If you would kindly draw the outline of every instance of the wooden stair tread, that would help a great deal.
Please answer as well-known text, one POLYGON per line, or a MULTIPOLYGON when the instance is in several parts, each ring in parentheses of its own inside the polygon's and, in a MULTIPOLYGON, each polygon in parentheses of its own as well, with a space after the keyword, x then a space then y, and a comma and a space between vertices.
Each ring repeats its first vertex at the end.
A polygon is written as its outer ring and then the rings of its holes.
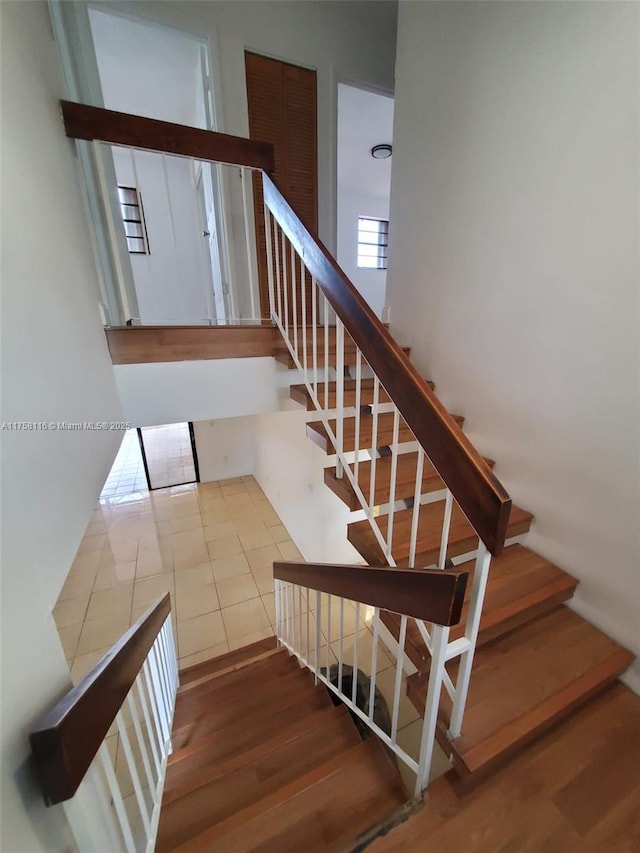
POLYGON ((226 702, 214 703, 208 708, 198 708, 188 723, 173 729, 173 739, 176 748, 181 748, 224 727, 232 724, 240 718, 244 718, 247 725, 251 724, 250 719, 263 712, 267 704, 287 704, 292 699, 299 700, 309 692, 315 689, 312 676, 309 671, 301 669, 262 686, 258 689, 252 690, 250 684, 244 693, 226 702))
POLYGON ((375 840, 367 849, 367 853, 412 853, 421 849, 425 838, 429 838, 429 850, 455 851, 468 848, 471 837, 478 840, 471 848, 476 851, 554 850, 559 851, 631 851, 637 849, 640 838, 640 792, 637 769, 640 765, 640 699, 621 683, 616 683, 574 713, 565 723, 531 745, 491 778, 460 796, 453 772, 449 773, 432 783, 421 808, 406 821, 375 840))
POLYGON ((258 692, 264 688, 270 689, 274 682, 292 673, 299 673, 301 670, 296 660, 284 650, 275 656, 252 664, 218 677, 198 683, 177 694, 173 725, 175 729, 197 717, 201 711, 205 712, 217 705, 236 700, 241 700, 247 691, 258 692))
MULTIPOLYGON (((566 607, 561 606, 476 651, 465 714, 463 734, 452 742, 444 741, 452 753, 457 766, 469 774, 489 769, 540 732, 567 714, 594 693, 618 677, 634 659, 632 654, 566 607)), ((426 693, 427 674, 409 676, 408 689, 415 706, 426 693)), ((445 727, 450 713, 450 702, 445 692, 441 705, 441 718, 445 727)), ((452 675, 456 673, 457 661, 446 666, 452 675)))
POLYGON ((181 686, 206 676, 210 676, 233 667, 238 666, 276 648, 276 639, 274 635, 238 649, 180 670, 180 682, 181 686))
MULTIPOLYGON (((415 451, 398 455, 397 462, 395 496, 396 501, 403 500, 410 500, 414 498, 418 455, 415 451)), ((325 469, 323 482, 352 510, 360 510, 361 506, 347 475, 338 479, 335 467, 325 469)), ((376 459, 374 505, 380 506, 389 502, 390 492, 392 460, 390 456, 376 459)), ((441 490, 446 487, 432 464, 426 458, 424 462, 421 491, 422 495, 441 490)), ((371 460, 363 460, 359 463, 358 482, 364 495, 368 498, 370 493, 371 460)), ((491 469, 495 464, 493 460, 484 459, 491 469)))
POLYGON ((180 844, 314 769, 344 751, 360 743, 360 737, 346 706, 342 705, 318 713, 279 732, 275 737, 212 768, 206 768, 210 777, 190 777, 187 785, 163 801, 156 851, 160 853, 171 850, 180 844))
POLYGON ((379 741, 373 738, 351 748, 216 825, 175 849, 181 850, 244 851, 259 849, 265 853, 297 853, 303 848, 308 851, 341 851, 370 825, 391 814, 406 799, 397 768, 393 765, 379 741))
MULTIPOLYGON (((394 412, 383 412, 378 415, 376 446, 379 448, 391 445, 393 441, 394 412)), ((306 428, 308 437, 318 446, 328 454, 334 454, 335 450, 321 421, 307 423, 306 428)), ((360 416, 359 449, 367 449, 372 447, 373 437, 373 417, 367 413, 360 416)), ((355 439, 356 423, 356 417, 346 417, 343 423, 343 448, 346 453, 356 449, 355 439)), ((414 442, 415 438, 411 430, 402 417, 400 416, 398 438, 399 443, 414 442)), ((465 419, 459 415, 451 415, 461 428, 465 419)), ((330 420, 329 425, 335 435, 336 429, 336 420, 330 420)))
POLYGON ((304 695, 290 695, 277 702, 271 701, 268 706, 257 709, 250 718, 243 717, 220 729, 208 732, 182 746, 173 743, 175 751, 169 758, 164 790, 165 795, 183 785, 188 778, 203 769, 225 761, 235 754, 249 750, 296 722, 309 719, 317 712, 331 709, 333 705, 325 688, 319 685, 304 695))
MULTIPOLYGON (((478 636, 479 646, 554 608, 571 597, 577 585, 577 580, 537 554, 519 544, 515 544, 506 548, 500 556, 492 558, 478 636)), ((429 666, 430 658, 421 635, 414 620, 409 620, 407 627, 408 652, 414 665, 422 672, 429 666)), ((450 640, 456 639, 464 634, 474 569, 474 560, 458 565, 470 574, 460 623, 450 629, 450 640)), ((386 626, 398 638, 399 616, 384 611, 381 615, 386 626)))
MULTIPOLYGON (((318 385, 317 396, 321 408, 335 409, 337 397, 337 383, 332 381, 328 383, 327 406, 325 402, 325 383, 321 381, 318 385)), ((309 411, 313 411, 315 407, 305 385, 301 384, 290 386, 290 398, 305 407, 309 411)), ((373 404, 374 388, 374 379, 364 377, 361 381, 361 387, 360 406, 366 406, 373 404)), ((348 408, 356 406, 356 381, 352 379, 344 379, 344 406, 348 408)), ((383 387, 379 385, 379 404, 388 403, 391 399, 383 387)), ((435 385, 430 380, 426 380, 433 391, 435 385)))
MULTIPOLYGON (((420 510, 416 557, 416 566, 424 568, 437 562, 440 548, 445 501, 439 501, 421 506, 420 510)), ((454 501, 447 554, 450 558, 473 551, 477 548, 478 538, 471 525, 454 501)), ((387 562, 372 530, 368 520, 349 523, 347 534, 349 540, 369 564, 374 565, 387 562)), ((393 522, 393 556, 398 566, 406 565, 409 557, 412 517, 412 510, 395 511, 393 522)), ((533 517, 531 513, 512 505, 507 531, 507 539, 528 532, 533 517)), ((387 515, 382 514, 375 520, 385 535, 388 519, 387 515)))

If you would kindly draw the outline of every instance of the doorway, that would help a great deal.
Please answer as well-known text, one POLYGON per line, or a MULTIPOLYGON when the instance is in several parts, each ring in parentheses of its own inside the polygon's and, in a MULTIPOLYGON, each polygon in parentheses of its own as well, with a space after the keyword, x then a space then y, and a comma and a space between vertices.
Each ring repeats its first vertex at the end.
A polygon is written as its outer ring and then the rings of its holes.
POLYGON ((199 482, 199 468, 192 421, 180 423, 138 428, 137 431, 142 460, 149 491, 199 482))
MULTIPOLYGON (((246 51, 245 56, 246 82, 250 138, 270 142, 274 145, 275 164, 273 178, 310 231, 317 234, 317 88, 315 71, 246 51)), ((254 185, 256 240, 258 255, 258 277, 262 318, 269 318, 269 297, 262 183, 259 175, 254 175, 254 185)), ((311 301, 311 283, 309 278, 306 282, 309 305, 311 301)))

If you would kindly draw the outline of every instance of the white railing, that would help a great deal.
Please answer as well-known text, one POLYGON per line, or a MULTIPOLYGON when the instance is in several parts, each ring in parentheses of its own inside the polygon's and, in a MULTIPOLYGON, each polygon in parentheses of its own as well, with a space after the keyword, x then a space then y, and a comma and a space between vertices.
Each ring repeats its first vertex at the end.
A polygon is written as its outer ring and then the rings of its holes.
POLYGON ((155 847, 167 760, 172 750, 171 731, 178 681, 178 667, 170 614, 166 619, 135 681, 114 721, 115 733, 105 739, 74 797, 63 804, 68 819, 80 851, 125 851, 129 853, 152 853, 155 847))
MULTIPOLYGON (((411 518, 408 553, 401 558, 401 565, 414 568, 420 557, 420 507, 440 501, 444 507, 438 559, 419 567, 444 569, 449 563, 450 528, 455 499, 443 481, 436 490, 423 488, 425 472, 435 468, 426 450, 416 439, 391 397, 391 389, 385 389, 305 264, 303 241, 292 223, 280 222, 265 202, 265 223, 271 316, 282 335, 334 452, 337 478, 346 478, 372 531, 378 547, 389 566, 396 566, 394 542, 396 512, 410 508, 411 518), (407 454, 415 454, 415 478, 409 495, 397 491, 398 463, 407 454), (388 480, 384 480, 385 498, 379 496, 378 462, 390 458, 388 480), (368 479, 362 472, 365 461, 369 469, 368 479)), ((417 774, 417 786, 427 783, 442 684, 448 690, 453 706, 448 733, 451 739, 460 735, 490 564, 491 554, 479 536, 477 547, 463 556, 465 560, 475 556, 475 568, 463 636, 449 642, 449 628, 417 622, 418 628, 431 657, 431 662, 421 754, 417 763, 400 751, 392 733, 382 733, 367 719, 367 723, 417 774), (460 656, 461 660, 455 681, 446 673, 445 662, 460 656)), ((416 671, 404 651, 406 616, 401 621, 397 640, 384 628, 377 610, 374 617, 374 655, 379 635, 384 635, 386 645, 395 649, 397 662, 408 672, 416 671)), ((277 636, 327 684, 327 677, 316 660, 310 660, 286 632, 292 615, 286 610, 288 590, 282 590, 279 615, 285 634, 277 636)), ((343 693, 340 698, 359 716, 363 715, 343 693)))
MULTIPOLYGON (((114 717, 115 707, 92 726, 95 714, 90 708, 113 703, 113 691, 117 693, 128 666, 127 650, 113 649, 75 689, 52 710, 31 738, 36 767, 42 767, 43 791, 47 802, 61 802, 78 849, 82 853, 105 851, 112 853, 151 853, 155 846, 167 761, 172 749, 171 731, 178 684, 178 664, 169 611, 142 661, 138 672, 114 717), (55 754, 57 764, 47 769, 50 754, 55 754), (39 743, 57 744, 53 753, 50 747, 39 748, 39 743), (121 657, 112 667, 113 655, 121 657)), ((123 639, 132 637, 132 630, 123 639)))

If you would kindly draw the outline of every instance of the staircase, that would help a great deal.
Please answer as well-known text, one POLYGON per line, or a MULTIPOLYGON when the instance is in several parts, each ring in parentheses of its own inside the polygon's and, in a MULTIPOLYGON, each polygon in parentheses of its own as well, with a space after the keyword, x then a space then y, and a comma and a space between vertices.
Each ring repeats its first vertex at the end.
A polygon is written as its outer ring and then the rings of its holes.
POLYGON ((313 677, 285 649, 277 649, 273 637, 182 671, 176 703, 173 728, 174 753, 169 757, 156 850, 161 853, 177 850, 262 851, 349 850, 359 835, 372 826, 390 818, 407 798, 395 763, 375 736, 363 741, 345 705, 334 705, 325 686, 315 686, 313 677))
MULTIPOLYGON (((447 735, 451 712, 451 699, 442 691, 437 737, 463 783, 468 786, 487 776, 525 745, 616 680, 632 662, 634 656, 565 606, 576 589, 578 581, 519 542, 534 521, 531 512, 512 506, 505 537, 516 541, 492 559, 480 622, 462 735, 451 740, 447 735)), ((392 412, 378 417, 374 500, 377 512, 375 522, 381 531, 387 531, 389 504, 403 500, 404 508, 396 508, 392 520, 392 558, 396 566, 409 565, 414 496, 418 458, 411 448, 398 454, 392 495, 392 412)), ((438 562, 445 510, 444 483, 433 466, 425 459, 419 495, 429 501, 420 506, 415 551, 415 566, 429 566, 438 562)), ((473 582, 478 535, 458 506, 453 504, 446 554, 448 561, 457 558, 455 567, 469 571, 470 579, 460 624, 451 628, 450 641, 463 638, 473 582)), ((431 658, 416 621, 409 621, 404 650, 417 672, 408 677, 408 695, 420 714, 424 714, 431 658)), ((356 447, 355 415, 344 412, 344 451, 372 450, 371 392, 361 395, 360 430, 356 447)), ((347 538, 370 566, 384 564, 388 559, 366 518, 347 524, 347 538)), ((325 483, 352 511, 362 508, 350 480, 334 466, 325 469, 325 483)), ((328 453, 335 452, 321 422, 307 423, 307 436, 328 453)), ((381 610, 381 619, 397 642, 400 635, 401 616, 381 610)), ((372 462, 366 459, 358 465, 358 482, 364 494, 370 485, 372 462)), ((291 386, 291 398, 311 410, 311 397, 304 386, 291 386)), ((353 380, 345 380, 344 408, 354 407, 353 380)), ((412 436, 401 420, 396 443, 411 442, 412 436)), ((334 408, 338 394, 335 381, 328 384, 329 406, 334 408)), ((448 676, 455 680, 460 662, 451 660, 446 666, 448 676)), ((354 360, 346 350, 347 363, 353 364, 354 360)), ((464 418, 453 416, 461 427, 464 418)), ((329 421, 335 434, 335 420, 329 421)), ((494 460, 485 460, 491 469, 494 460)))

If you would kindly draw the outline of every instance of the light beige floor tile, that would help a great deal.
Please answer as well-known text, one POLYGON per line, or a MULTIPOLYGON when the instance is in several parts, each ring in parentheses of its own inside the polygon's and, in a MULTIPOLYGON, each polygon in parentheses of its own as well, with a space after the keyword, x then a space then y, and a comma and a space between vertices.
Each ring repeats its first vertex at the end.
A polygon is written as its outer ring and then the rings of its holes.
POLYGON ((180 516, 171 518, 169 528, 171 534, 201 528, 202 524, 201 515, 199 513, 187 516, 180 516))
POLYGON ((225 496, 225 502, 229 508, 245 507, 253 505, 252 497, 245 491, 244 492, 225 496))
POLYGON ((220 604, 215 584, 211 583, 210 585, 196 588, 186 593, 176 593, 176 608, 178 623, 207 613, 216 611, 220 609, 220 604))
POLYGON ((242 635, 233 638, 229 640, 229 649, 232 651, 266 638, 273 635, 273 631, 271 627, 267 627, 242 635))
POLYGON ((97 535, 90 535, 84 537, 78 549, 78 554, 82 554, 91 553, 102 550, 102 549, 107 543, 107 534, 99 534, 97 535))
POLYGON ((174 585, 173 578, 168 572, 164 574, 142 579, 134 584, 133 603, 133 607, 138 608, 144 606, 149 606, 168 593, 174 596, 174 585))
POLYGON ((264 523, 260 517, 248 511, 239 512, 237 508, 233 512, 233 523, 235 530, 238 534, 256 531, 263 531, 267 529, 264 523))
POLYGON ((216 581, 216 585, 221 606, 223 608, 259 597, 259 591, 250 573, 220 581, 216 581))
POLYGON ((225 629, 220 610, 199 616, 178 624, 178 645, 180 657, 185 657, 226 642, 225 629))
POLYGON ((262 602, 258 597, 257 598, 225 608, 221 611, 228 642, 231 644, 233 640, 250 632, 255 632, 270 628, 269 618, 262 602))
POLYGON ((122 614, 110 614, 106 616, 84 621, 76 652, 79 655, 113 645, 129 627, 130 613, 122 614))
POLYGON ((199 565, 209 561, 210 557, 206 544, 204 542, 201 544, 196 544, 173 551, 173 561, 174 571, 179 572, 177 571, 199 565))
POLYGON ((302 559, 302 556, 300 552, 293 542, 290 539, 289 541, 281 542, 277 546, 284 561, 298 561, 302 559))
POLYGON ((202 518, 207 517, 207 523, 214 523, 217 521, 227 520, 229 516, 226 502, 222 496, 210 496, 207 495, 199 497, 199 504, 202 518), (214 516, 213 520, 209 521, 210 515, 214 516))
POLYGON ((206 544, 203 531, 200 526, 199 528, 171 534, 169 539, 173 553, 198 545, 206 544))
POLYGON ((238 481, 234 482, 223 481, 220 486, 222 494, 225 498, 239 494, 247 494, 246 486, 242 479, 238 481))
POLYGON ((86 653, 76 655, 70 670, 71 679, 74 685, 77 685, 85 675, 89 673, 98 662, 110 649, 112 644, 86 653))
POLYGON ((230 537, 235 535, 236 531, 232 522, 230 521, 222 521, 204 527, 204 536, 207 542, 210 542, 230 537))
MULTIPOLYGON (((399 728, 404 728, 419 718, 418 712, 406 694, 406 678, 403 674, 400 696, 400 703, 398 721, 399 728)), ((382 672, 378 673, 376 685, 383 695, 387 703, 390 714, 392 713, 394 696, 395 674, 396 676, 395 666, 392 666, 382 672)))
POLYGON ((57 628, 61 643, 66 659, 69 661, 74 658, 80 635, 83 625, 82 621, 57 628))
POLYGON ((290 541, 290 537, 285 527, 281 524, 277 524, 268 528, 269 533, 272 541, 277 544, 280 543, 290 541))
POLYGON ((207 543, 208 552, 211 560, 214 560, 243 553, 242 545, 238 536, 234 535, 224 537, 207 543))
POLYGON ((192 516, 199 513, 200 507, 198 500, 195 494, 180 494, 175 496, 172 495, 169 505, 171 516, 173 518, 188 516, 192 516))
POLYGON ((253 550, 246 554, 252 571, 257 572, 268 568, 271 572, 273 567, 273 562, 282 560, 282 556, 277 545, 271 544, 253 550))
POLYGON ((86 534, 87 536, 102 535, 107 532, 107 526, 104 519, 101 518, 90 521, 87 527, 86 534))
MULTIPOLYGON (((369 676, 371 672, 371 666, 373 639, 371 632, 367 629, 359 631, 358 640, 358 668, 369 676)), ((376 669, 379 674, 389 669, 395 664, 390 654, 379 641, 377 655, 376 669)), ((354 635, 343 640, 343 662, 353 665, 354 635)), ((337 655, 338 649, 338 642, 333 642, 332 647, 337 655)), ((322 624, 326 628, 326 613, 322 618, 322 624)))
POLYGON ((110 559, 112 563, 122 563, 136 560, 138 551, 138 541, 122 542, 111 543, 107 549, 103 552, 103 562, 110 559))
POLYGON ((99 565, 101 558, 101 552, 99 551, 87 553, 78 554, 75 558, 71 567, 72 571, 78 570, 83 571, 81 570, 96 571, 99 565))
POLYGON ((226 653, 230 650, 227 642, 224 642, 191 655, 183 656, 179 661, 179 666, 180 670, 217 657, 226 653))
POLYGON ((272 541, 271 537, 267 528, 263 527, 262 529, 254 530, 250 532, 240 533, 239 536, 242 546, 246 552, 270 545, 272 541))
POLYGON ((200 497, 200 495, 205 495, 218 494, 222 491, 220 485, 218 481, 210 481, 208 482, 202 482, 197 485, 197 493, 200 497))
MULTIPOLYGON (((398 745, 411 757, 415 760, 419 760, 420 745, 421 741, 423 722, 421 717, 403 728, 399 728, 397 737, 398 745)), ((451 765, 449 760, 444 752, 436 741, 434 744, 432 763, 430 774, 430 781, 433 781, 443 775, 451 769, 451 765)), ((408 789, 411 791, 415 782, 415 775, 412 773, 410 777, 412 786, 408 789)), ((403 773, 403 780, 406 775, 403 773)))
POLYGON ((242 553, 212 560, 211 565, 215 582, 219 583, 226 580, 240 576, 247 575, 251 572, 246 556, 242 553))
POLYGON ((84 571, 80 573, 77 572, 68 576, 57 600, 62 601, 70 598, 74 598, 90 594, 95 581, 95 571, 84 571))
POLYGON ((120 614, 125 615, 129 620, 133 599, 133 583, 129 583, 102 590, 94 590, 89 601, 86 617, 87 620, 95 619, 107 616, 111 614, 120 614))
POLYGON ((93 592, 113 589, 123 585, 131 584, 135 578, 135 561, 130 562, 132 563, 115 565, 102 568, 98 571, 93 588, 93 592))
POLYGON ((264 606, 270 621, 271 625, 274 626, 276 621, 275 604, 275 597, 274 593, 269 593, 261 596, 262 600, 264 606))
POLYGON ((265 569, 256 570, 252 572, 253 577, 261 595, 265 595, 274 592, 274 585, 273 568, 263 568, 265 569))
POLYGON ((89 600, 89 594, 82 595, 58 601, 54 608, 53 615, 58 629, 60 629, 78 622, 82 623, 84 620, 89 600))
POLYGON ((181 570, 175 573, 175 583, 176 595, 185 596, 193 592, 210 586, 214 581, 211 564, 208 561, 199 565, 189 568, 181 570))

